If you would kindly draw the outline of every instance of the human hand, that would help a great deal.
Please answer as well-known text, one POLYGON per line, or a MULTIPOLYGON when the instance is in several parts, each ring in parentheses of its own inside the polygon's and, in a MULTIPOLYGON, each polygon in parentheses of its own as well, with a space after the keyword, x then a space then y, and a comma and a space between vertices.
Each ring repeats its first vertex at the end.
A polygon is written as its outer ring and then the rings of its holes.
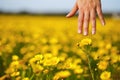
POLYGON ((105 21, 102 13, 101 4, 101 0, 76 0, 76 2, 72 10, 71 11, 66 17, 68 17, 68 18, 73 16, 77 11, 79 12, 78 17, 78 33, 82 33, 82 31, 84 35, 88 35, 89 23, 91 20, 92 28, 92 34, 95 34, 96 32, 96 11, 97 13, 99 18, 103 26, 104 24, 105 26, 105 21))

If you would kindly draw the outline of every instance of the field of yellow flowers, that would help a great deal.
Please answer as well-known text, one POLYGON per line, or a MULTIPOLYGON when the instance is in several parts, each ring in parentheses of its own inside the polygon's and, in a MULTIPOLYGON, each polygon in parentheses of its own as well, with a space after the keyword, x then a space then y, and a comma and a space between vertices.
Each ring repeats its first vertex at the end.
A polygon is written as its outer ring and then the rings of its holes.
POLYGON ((84 36, 82 35, 77 33, 77 17, 75 17, 68 19, 63 16, 43 16, 23 15, 7 15, 1 14, 0 17, 0 80, 120 80, 120 18, 106 17, 106 26, 103 27, 99 22, 97 19, 97 34, 92 36, 90 32, 89 36, 84 36))

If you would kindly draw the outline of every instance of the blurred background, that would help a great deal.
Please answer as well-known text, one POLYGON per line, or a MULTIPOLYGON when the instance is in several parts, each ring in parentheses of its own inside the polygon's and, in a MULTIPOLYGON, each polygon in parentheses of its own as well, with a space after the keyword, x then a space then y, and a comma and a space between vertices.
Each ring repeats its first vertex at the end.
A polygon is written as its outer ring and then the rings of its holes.
MULTIPOLYGON (((0 12, 11 13, 18 13, 22 12, 29 13, 35 13, 33 14, 37 13, 38 15, 38 13, 42 14, 47 13, 55 13, 53 14, 58 13, 68 13, 70 11, 74 4, 76 0, 68 0, 70 1, 66 0, 28 0, 30 1, 26 0, 0 0, 0 12)), ((102 5, 104 14, 105 13, 116 14, 120 13, 120 4, 119 6, 120 1, 118 0, 102 0, 102 5)))

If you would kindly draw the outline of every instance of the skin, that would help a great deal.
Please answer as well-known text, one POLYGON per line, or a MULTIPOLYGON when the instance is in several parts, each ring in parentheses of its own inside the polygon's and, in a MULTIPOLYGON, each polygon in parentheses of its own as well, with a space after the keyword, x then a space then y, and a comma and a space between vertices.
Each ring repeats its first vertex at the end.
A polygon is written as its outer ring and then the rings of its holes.
POLYGON ((105 25, 105 21, 102 13, 101 4, 101 0, 76 0, 76 2, 73 8, 70 13, 67 13, 69 14, 65 17, 69 18, 73 16, 74 16, 77 11, 79 12, 78 17, 78 33, 83 33, 84 35, 88 35, 89 28, 89 24, 91 21, 92 27, 92 34, 95 34, 96 32, 96 14, 97 14, 100 20, 102 25, 105 25))

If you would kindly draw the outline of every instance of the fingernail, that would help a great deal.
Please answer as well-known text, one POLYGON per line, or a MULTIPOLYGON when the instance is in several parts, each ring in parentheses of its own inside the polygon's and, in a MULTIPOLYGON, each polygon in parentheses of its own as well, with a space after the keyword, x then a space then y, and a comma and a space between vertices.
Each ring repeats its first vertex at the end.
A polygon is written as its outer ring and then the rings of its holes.
POLYGON ((87 34, 87 32, 85 30, 84 33, 85 37, 87 34))
POLYGON ((78 30, 79 35, 81 33, 83 32, 80 30, 78 30))
POLYGON ((92 31, 92 35, 93 35, 97 32, 94 31, 92 31))
POLYGON ((69 17, 69 14, 67 14, 66 17, 69 17))
POLYGON ((103 20, 102 25, 105 26, 105 22, 103 20))

